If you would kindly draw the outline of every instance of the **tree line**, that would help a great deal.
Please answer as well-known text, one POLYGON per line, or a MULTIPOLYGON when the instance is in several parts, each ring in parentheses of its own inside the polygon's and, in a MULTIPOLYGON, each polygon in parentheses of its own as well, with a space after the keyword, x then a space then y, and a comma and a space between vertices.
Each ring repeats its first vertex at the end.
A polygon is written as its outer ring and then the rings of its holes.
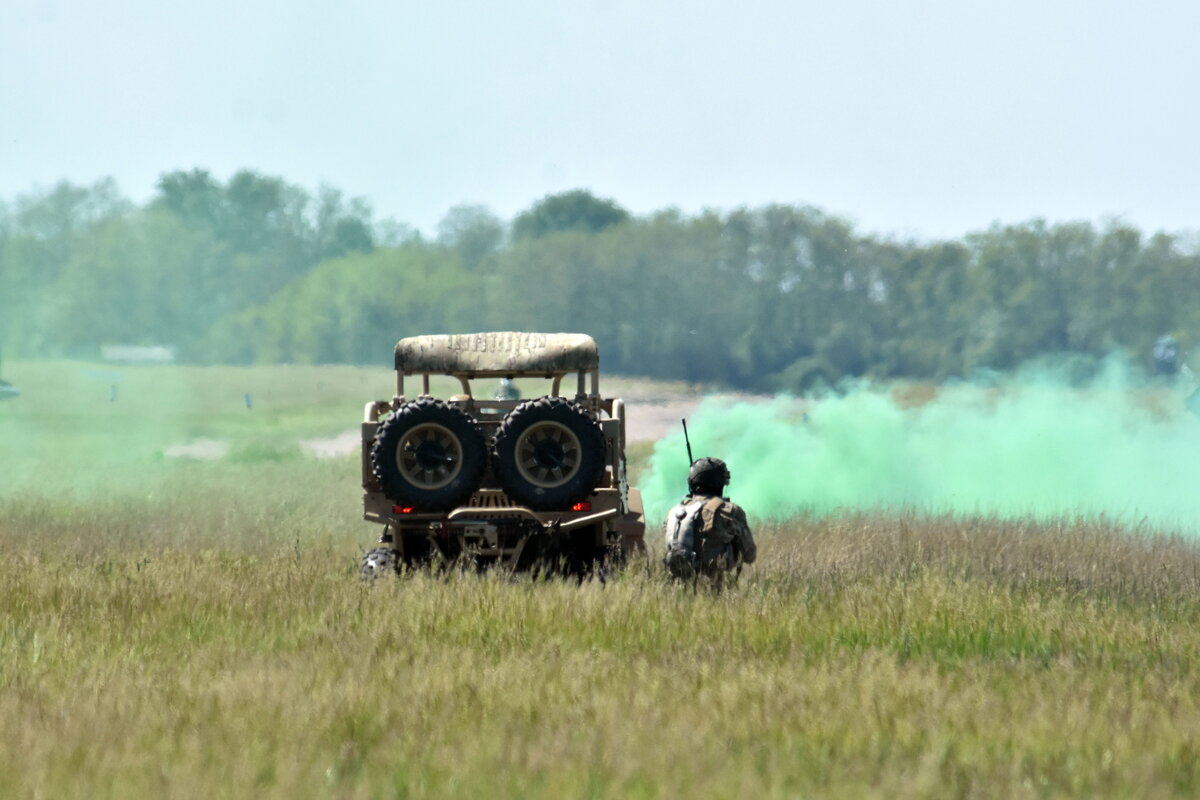
POLYGON ((425 333, 506 329, 587 332, 598 340, 605 370, 750 389, 796 391, 859 376, 943 379, 987 369, 1009 370, 1038 357, 1068 354, 1085 363, 1121 349, 1144 361, 1158 335, 1174 334, 1187 349, 1200 330, 1200 255, 1195 244, 1165 233, 1146 234, 1121 222, 1049 224, 1039 220, 990 228, 953 241, 919 242, 860 233, 850 222, 812 207, 780 205, 687 215, 671 209, 639 217, 582 189, 548 196, 507 222, 480 205, 451 208, 428 239, 404 225, 376 220, 367 204, 325 187, 315 193, 247 169, 222 182, 203 170, 166 172, 149 202, 136 206, 108 179, 87 187, 66 183, 0 204, 0 348, 6 356, 95 358, 102 344, 168 345, 189 363, 390 363, 390 348, 399 337, 425 333))

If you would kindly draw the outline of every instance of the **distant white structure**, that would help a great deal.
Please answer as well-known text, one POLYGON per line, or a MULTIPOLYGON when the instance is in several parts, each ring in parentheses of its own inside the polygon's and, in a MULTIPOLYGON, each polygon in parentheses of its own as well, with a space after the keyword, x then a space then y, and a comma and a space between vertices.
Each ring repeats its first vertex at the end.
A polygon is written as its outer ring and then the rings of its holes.
POLYGON ((161 346, 101 345, 101 357, 103 361, 133 364, 168 364, 174 362, 175 352, 173 348, 161 346))

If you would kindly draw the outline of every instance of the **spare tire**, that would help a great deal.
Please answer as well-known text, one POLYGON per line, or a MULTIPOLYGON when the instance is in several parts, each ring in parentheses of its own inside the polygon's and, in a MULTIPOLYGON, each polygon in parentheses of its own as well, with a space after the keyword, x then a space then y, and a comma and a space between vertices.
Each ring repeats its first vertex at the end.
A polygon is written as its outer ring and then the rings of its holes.
POLYGON ((493 467, 501 486, 510 498, 535 510, 564 509, 588 496, 595 488, 605 467, 606 445, 600 426, 579 406, 561 397, 542 397, 521 403, 502 420, 494 440, 493 467))
POLYGON ((477 490, 486 464, 487 454, 485 439, 478 425, 462 410, 431 397, 404 404, 380 425, 371 452, 372 469, 386 496, 397 504, 421 511, 445 511, 461 505, 477 490))

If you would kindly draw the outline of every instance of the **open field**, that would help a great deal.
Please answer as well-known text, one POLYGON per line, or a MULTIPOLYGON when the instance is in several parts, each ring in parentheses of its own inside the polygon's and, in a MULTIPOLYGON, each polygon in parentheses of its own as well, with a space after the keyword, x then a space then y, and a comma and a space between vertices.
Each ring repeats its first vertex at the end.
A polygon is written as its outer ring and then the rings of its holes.
MULTIPOLYGON (((143 464, 155 459, 226 457, 234 461, 297 457, 304 451, 338 456, 357 451, 357 428, 366 401, 392 397, 396 380, 391 369, 334 366, 210 367, 100 365, 80 362, 6 362, 4 375, 24 393, 16 400, 0 401, 0 445, 8 454, 22 454, 22 471, 31 479, 30 471, 46 464, 57 470, 59 461, 98 463, 108 467, 143 464)), ((635 412, 629 428, 630 441, 651 441, 678 427, 680 418, 692 412, 699 400, 699 389, 678 383, 605 376, 600 387, 607 394, 624 397, 635 412)), ((434 379, 433 394, 448 397, 459 384, 449 379, 434 379)), ((479 391, 490 393, 496 382, 479 381, 479 391)), ((420 386, 411 381, 406 390, 413 395, 420 386)))
POLYGON ((341 488, 303 499, 346 471, 309 465, 267 515, 227 486, 178 504, 48 510, 8 500, 0 509, 0 794, 7 796, 228 796, 791 797, 806 794, 920 796, 1191 796, 1200 785, 1200 675, 1200 552, 1180 540, 1144 540, 1095 526, 1039 526, 939 519, 853 517, 783 523, 762 532, 763 561, 723 596, 698 595, 663 583, 655 571, 637 566, 604 586, 419 575, 366 588, 355 581, 356 538, 329 529, 329 513, 308 513, 348 498, 341 488))
POLYGON ((280 442, 336 434, 376 389, 373 371, 210 371, 204 381, 183 367, 125 377, 116 400, 81 405, 40 401, 34 366, 12 364, 5 374, 25 392, 18 404, 0 405, 0 454, 6 459, 0 498, 0 796, 677 797, 893 796, 897 797, 1194 796, 1200 786, 1200 550, 1191 539, 1143 535, 1097 521, 1007 521, 943 516, 843 514, 760 523, 761 561, 724 595, 697 594, 665 583, 652 565, 639 563, 606 584, 532 583, 521 578, 416 575, 367 587, 357 583, 356 560, 374 531, 358 519, 358 461, 352 456, 318 460, 280 442), (217 461, 165 458, 161 444, 205 437, 231 440, 230 454, 217 461), (155 400, 160 389, 176 401, 170 414, 155 400), (219 400, 188 394, 198 384, 219 400))

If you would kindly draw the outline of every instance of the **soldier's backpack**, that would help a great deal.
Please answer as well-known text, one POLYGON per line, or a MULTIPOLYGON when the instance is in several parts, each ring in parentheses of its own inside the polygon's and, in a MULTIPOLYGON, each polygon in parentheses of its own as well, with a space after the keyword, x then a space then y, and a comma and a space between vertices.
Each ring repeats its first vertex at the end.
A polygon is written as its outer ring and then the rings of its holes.
POLYGON ((702 499, 678 505, 671 510, 667 519, 664 564, 673 577, 685 579, 693 577, 701 567, 700 556, 703 545, 703 518, 701 512, 706 503, 721 502, 720 497, 707 500, 702 499))

